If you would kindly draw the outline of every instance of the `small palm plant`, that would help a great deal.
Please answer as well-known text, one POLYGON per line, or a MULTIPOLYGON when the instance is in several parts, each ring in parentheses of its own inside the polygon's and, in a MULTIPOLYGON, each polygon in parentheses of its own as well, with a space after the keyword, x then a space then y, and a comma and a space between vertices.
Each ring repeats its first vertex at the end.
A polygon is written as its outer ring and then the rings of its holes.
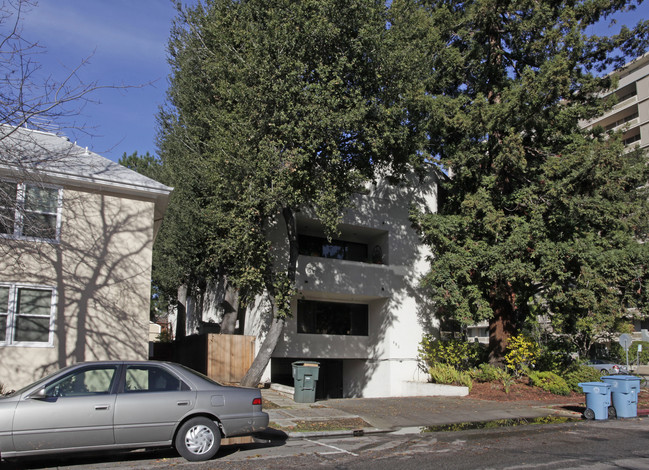
POLYGON ((511 386, 516 382, 516 377, 507 373, 504 373, 501 377, 500 379, 506 394, 509 394, 511 386))

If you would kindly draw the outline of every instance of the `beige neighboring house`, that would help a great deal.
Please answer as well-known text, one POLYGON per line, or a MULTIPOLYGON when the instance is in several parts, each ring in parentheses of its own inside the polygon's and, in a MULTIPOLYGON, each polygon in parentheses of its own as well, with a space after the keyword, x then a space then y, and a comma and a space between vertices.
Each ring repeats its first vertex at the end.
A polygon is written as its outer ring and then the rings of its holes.
POLYGON ((160 226, 172 189, 77 145, 60 135, 0 125, 0 384, 10 388, 18 388, 63 366, 87 360, 120 359, 147 359, 148 353, 152 250, 153 241, 160 226))

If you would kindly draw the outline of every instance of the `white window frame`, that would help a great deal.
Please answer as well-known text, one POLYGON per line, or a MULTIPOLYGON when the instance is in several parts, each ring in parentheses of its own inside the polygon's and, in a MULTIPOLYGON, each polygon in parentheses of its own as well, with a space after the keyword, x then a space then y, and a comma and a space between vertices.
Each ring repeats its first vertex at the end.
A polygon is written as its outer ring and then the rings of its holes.
POLYGON ((37 184, 30 182, 21 182, 9 180, 3 180, 3 182, 17 185, 16 204, 14 219, 14 230, 13 234, 10 233, 0 234, 0 237, 18 239, 29 241, 42 241, 58 243, 60 239, 63 192, 62 187, 49 184, 37 184), (43 214, 56 216, 56 221, 55 238, 49 238, 29 236, 23 235, 24 221, 24 216, 27 211, 25 207, 25 197, 28 185, 43 188, 52 189, 57 191, 57 204, 56 213, 52 212, 38 212, 43 214))
POLYGON ((14 346, 17 347, 52 347, 54 342, 55 318, 57 299, 57 289, 51 286, 28 284, 18 283, 14 284, 0 283, 0 287, 5 287, 9 289, 8 299, 8 312, 3 311, 5 307, 4 305, 0 306, 0 311, 3 315, 7 315, 5 335, 5 340, 0 342, 0 347, 14 346), (49 316, 49 333, 47 342, 19 341, 14 341, 16 320, 18 316, 17 309, 18 293, 21 289, 44 290, 51 292, 51 304, 49 316))

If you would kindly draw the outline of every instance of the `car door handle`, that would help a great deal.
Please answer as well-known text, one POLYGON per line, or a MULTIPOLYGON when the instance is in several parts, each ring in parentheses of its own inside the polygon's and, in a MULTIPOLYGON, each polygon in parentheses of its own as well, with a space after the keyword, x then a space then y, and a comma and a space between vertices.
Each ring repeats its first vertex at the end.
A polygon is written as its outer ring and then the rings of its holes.
POLYGON ((109 409, 109 405, 95 405, 95 410, 99 411, 103 410, 107 410, 109 409))
POLYGON ((188 401, 178 401, 177 404, 179 406, 187 406, 191 403, 188 401))

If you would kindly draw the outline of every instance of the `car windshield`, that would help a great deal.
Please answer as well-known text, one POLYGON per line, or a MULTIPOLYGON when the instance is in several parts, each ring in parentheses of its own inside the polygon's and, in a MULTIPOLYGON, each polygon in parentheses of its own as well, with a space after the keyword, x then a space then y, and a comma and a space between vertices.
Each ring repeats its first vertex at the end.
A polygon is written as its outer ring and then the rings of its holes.
POLYGON ((20 389, 15 391, 11 391, 3 396, 5 397, 11 397, 19 395, 30 389, 48 381, 52 377, 72 367, 73 366, 68 366, 64 368, 56 371, 20 389))

